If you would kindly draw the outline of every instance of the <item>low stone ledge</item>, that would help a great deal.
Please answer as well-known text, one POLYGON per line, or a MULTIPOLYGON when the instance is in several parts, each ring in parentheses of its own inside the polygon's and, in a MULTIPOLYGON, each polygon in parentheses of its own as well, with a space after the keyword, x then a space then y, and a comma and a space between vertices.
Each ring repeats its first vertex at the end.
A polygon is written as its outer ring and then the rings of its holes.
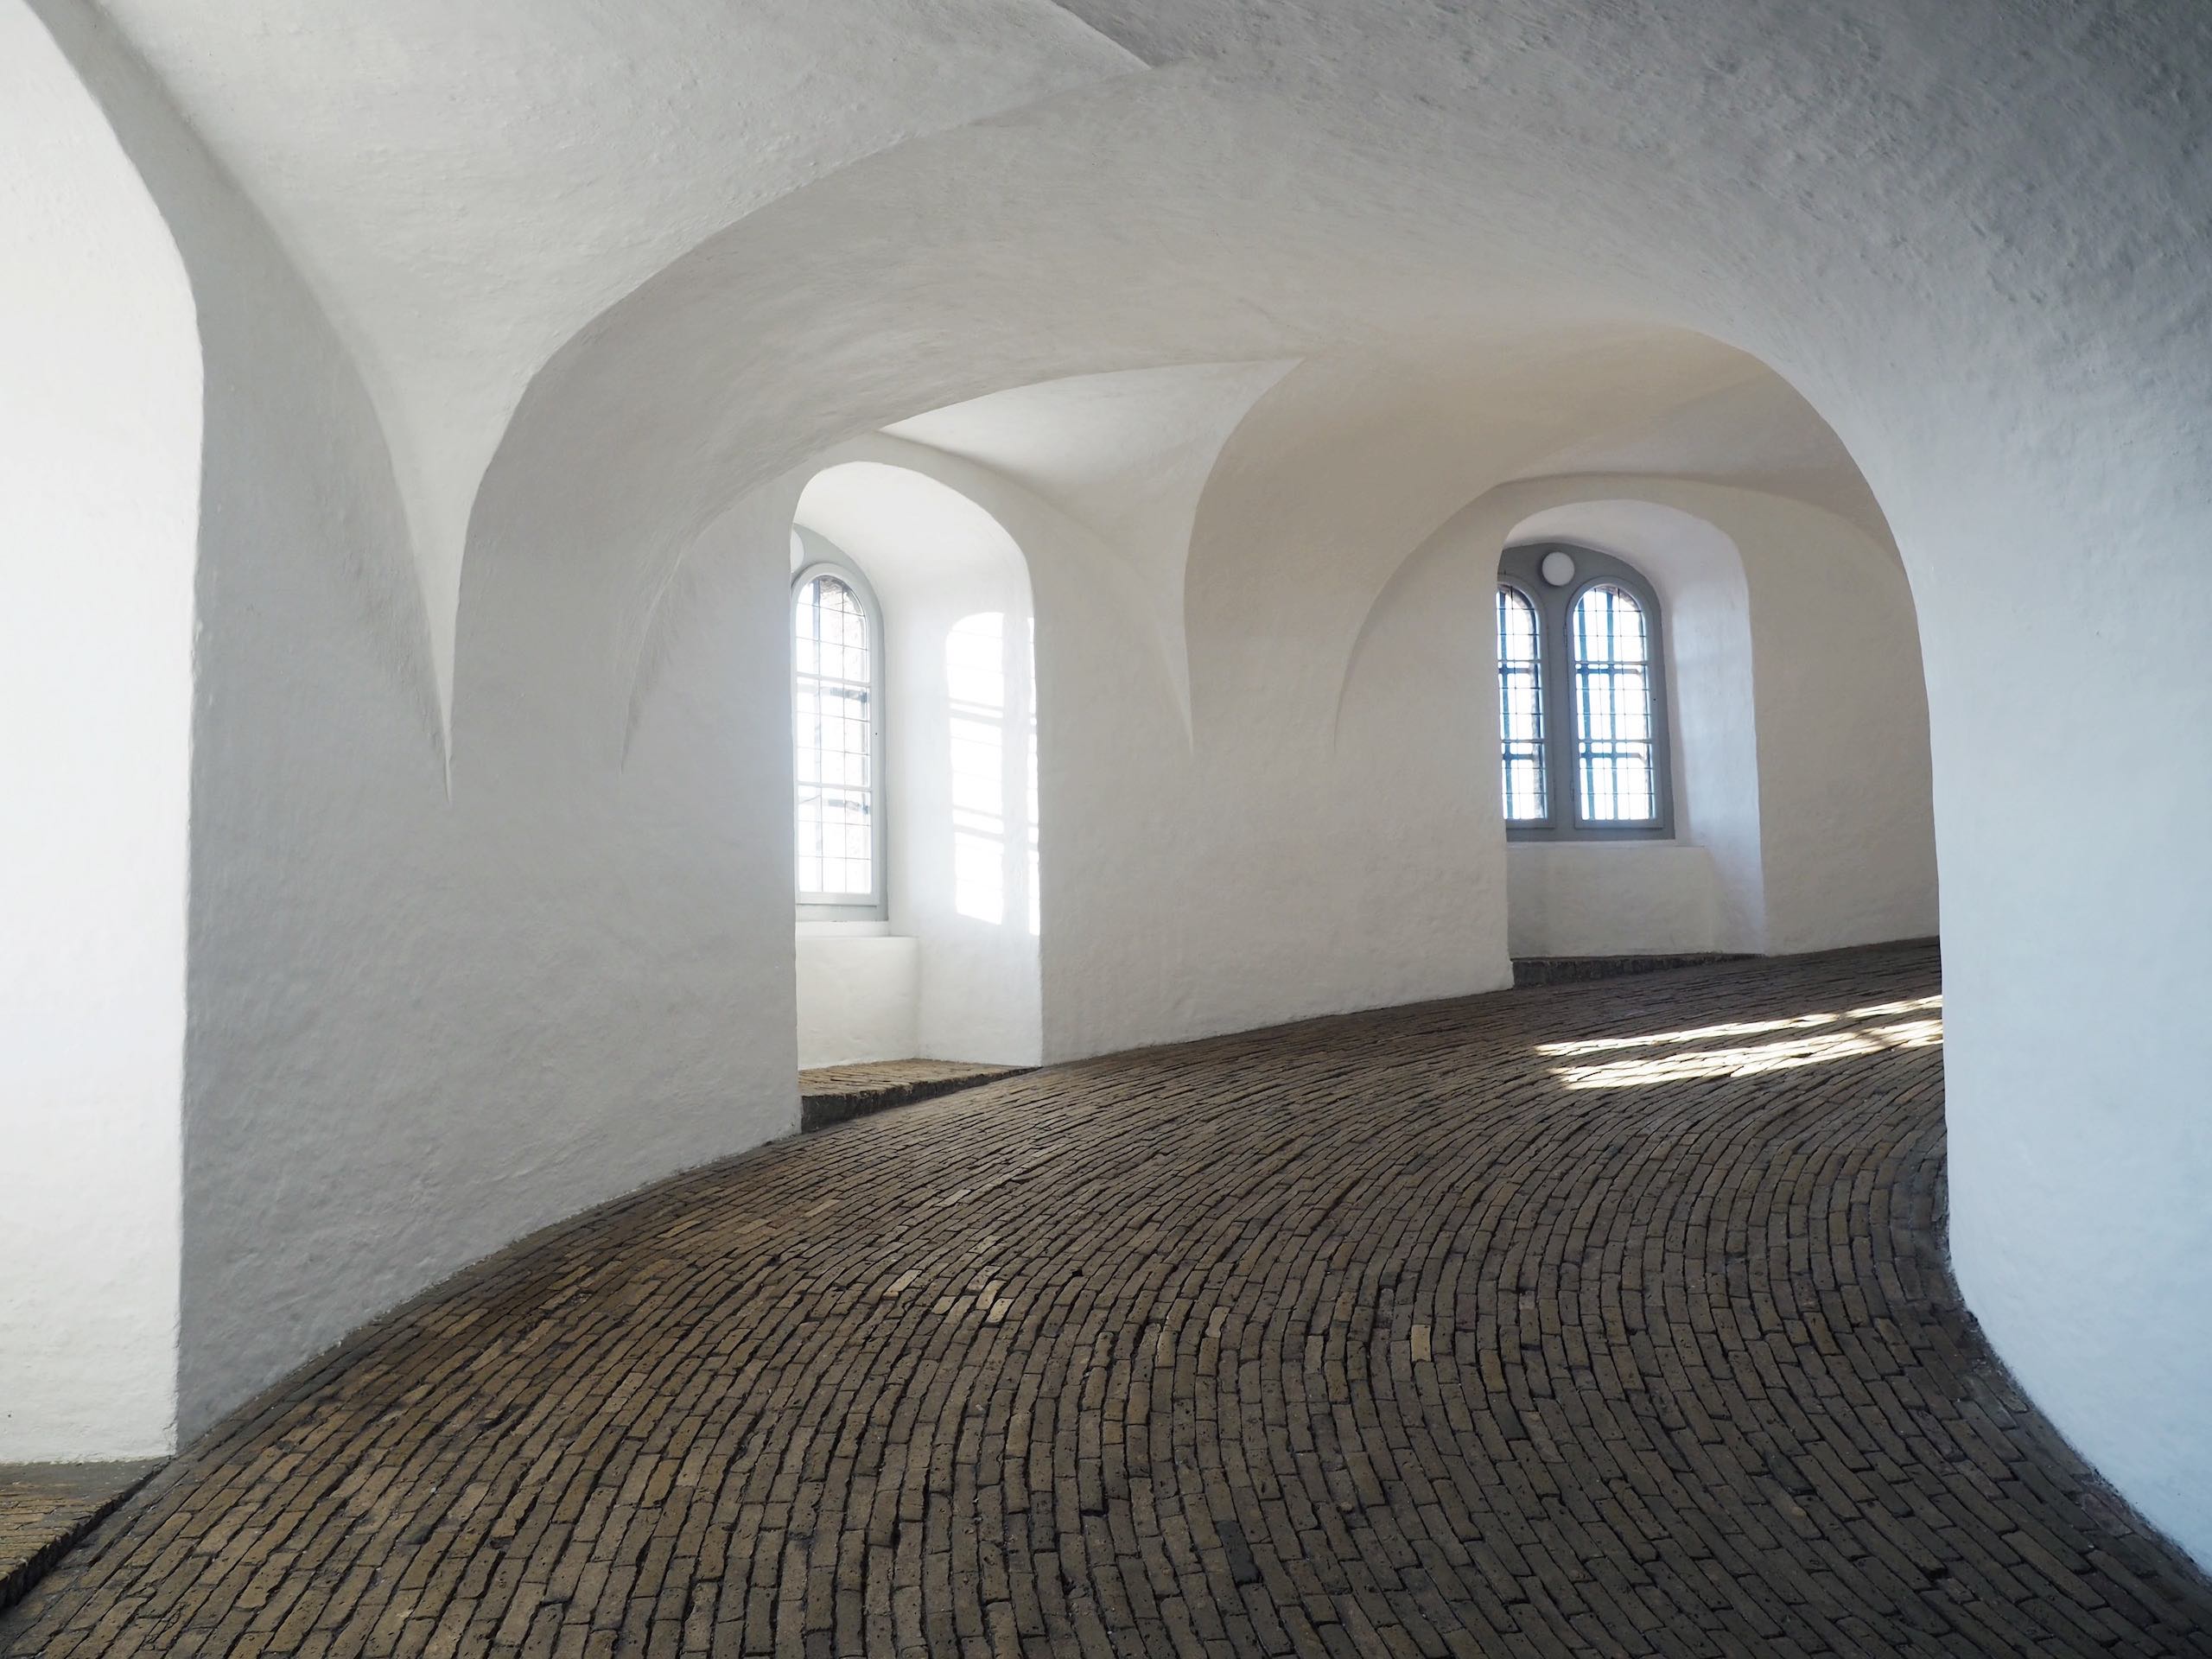
POLYGON ((1751 957, 1738 953, 1710 952, 1653 955, 1513 958, 1514 986, 1517 988, 1553 984, 1579 982, 1727 962, 1752 960, 1751 957))
POLYGON ((1025 1072, 1030 1067, 928 1060, 905 1060, 857 1064, 802 1071, 799 1074, 803 1133, 814 1131, 894 1107, 934 1097, 1025 1072))
POLYGON ((63 1465, 0 1465, 0 1613, 15 1605, 60 1559, 162 1465, 162 1460, 63 1465))

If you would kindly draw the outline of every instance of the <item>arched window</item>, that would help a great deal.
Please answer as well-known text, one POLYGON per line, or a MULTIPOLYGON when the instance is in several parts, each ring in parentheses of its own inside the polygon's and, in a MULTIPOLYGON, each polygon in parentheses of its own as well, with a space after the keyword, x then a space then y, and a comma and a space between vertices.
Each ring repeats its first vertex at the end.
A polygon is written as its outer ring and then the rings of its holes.
POLYGON ((1599 582, 1584 588, 1572 607, 1567 633, 1573 681, 1578 803, 1582 817, 1594 823, 1648 824, 1656 817, 1653 713, 1650 693, 1650 658, 1644 607, 1625 588, 1599 582))
POLYGON ((1541 625, 1537 607, 1526 593, 1510 584, 1501 584, 1497 592, 1497 626, 1504 815, 1508 822, 1544 822, 1549 816, 1541 625))
POLYGON ((1516 838, 1660 837, 1673 833, 1659 601, 1648 582, 1624 562, 1585 548, 1548 545, 1509 549, 1501 562, 1498 606, 1501 744, 1504 810, 1509 835, 1516 838))
POLYGON ((885 916, 881 681, 882 655, 880 616, 862 576, 849 565, 818 560, 802 569, 794 582, 793 671, 796 892, 801 911, 820 918, 872 918, 885 916))

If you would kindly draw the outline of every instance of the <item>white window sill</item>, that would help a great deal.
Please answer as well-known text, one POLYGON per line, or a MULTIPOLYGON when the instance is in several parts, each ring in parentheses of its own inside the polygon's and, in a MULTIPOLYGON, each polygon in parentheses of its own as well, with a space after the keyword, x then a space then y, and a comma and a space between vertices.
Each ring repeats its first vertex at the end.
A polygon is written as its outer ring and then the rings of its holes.
POLYGON ((867 938, 893 937, 890 923, 885 919, 816 919, 800 918, 795 922, 795 933, 798 938, 867 938))

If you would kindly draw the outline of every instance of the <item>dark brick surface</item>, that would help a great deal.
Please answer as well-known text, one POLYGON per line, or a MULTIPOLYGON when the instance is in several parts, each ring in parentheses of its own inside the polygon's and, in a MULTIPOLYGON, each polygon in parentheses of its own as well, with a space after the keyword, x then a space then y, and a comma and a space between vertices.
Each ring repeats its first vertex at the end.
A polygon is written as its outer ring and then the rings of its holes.
POLYGON ((1512 963, 1514 985, 1517 988, 1575 982, 1750 959, 1735 954, 1708 952, 1689 954, 1546 957, 1516 957, 1512 963))
POLYGON ((860 1063, 800 1071, 801 1129, 811 1131, 898 1106, 933 1098, 982 1083, 1014 1076, 1029 1068, 941 1060, 910 1059, 860 1063))
POLYGON ((46 1580, 0 1630, 8 1655, 581 1656, 2212 1654, 2212 1588, 2092 1480, 1991 1361, 1944 1272, 1936 958, 1918 948, 1715 968, 1476 999, 1053 1068, 765 1149, 558 1229, 404 1311, 178 1459, 46 1580))
POLYGON ((0 1611, 14 1605, 61 1554, 158 1467, 156 1462, 132 1461, 66 1465, 0 1465, 0 1611))

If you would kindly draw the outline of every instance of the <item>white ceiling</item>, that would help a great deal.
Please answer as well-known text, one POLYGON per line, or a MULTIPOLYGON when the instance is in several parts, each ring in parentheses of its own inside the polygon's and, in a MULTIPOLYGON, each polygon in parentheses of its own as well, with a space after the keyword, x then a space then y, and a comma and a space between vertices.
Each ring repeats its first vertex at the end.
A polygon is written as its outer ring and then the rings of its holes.
POLYGON ((1192 518, 1221 447, 1255 401, 1295 365, 1278 360, 1254 363, 1202 364, 1069 378, 1002 391, 893 423, 887 431, 991 467, 1033 492, 1138 561, 1180 551, 1188 540, 1192 518))
POLYGON ((584 323, 692 245, 779 196, 877 150, 1137 67, 1135 59, 1058 7, 1028 0, 99 0, 271 225, 352 346, 384 420, 434 601, 451 603, 476 484, 529 378, 584 323))
MULTIPOLYGON (((1737 0, 1730 18, 1694 10, 1656 33, 1605 9, 1499 0, 1478 27, 1438 7, 1191 0, 100 0, 296 258, 354 353, 382 417, 412 534, 442 694, 451 698, 461 561, 499 454, 522 499, 575 491, 600 537, 677 535, 702 506, 875 425, 1005 471, 1118 545, 1179 560, 1223 446, 1306 365, 1346 400, 1284 424, 1284 442, 1326 414, 1349 431, 1442 407, 1450 417, 1420 501, 1535 470, 1692 471, 1797 493, 1870 522, 1870 497, 1823 422, 1755 363, 1721 376, 1694 350, 1641 369, 1573 341, 1681 334, 1681 319, 1651 315, 1646 254, 1607 227, 1667 201, 1680 310, 1715 280, 1700 226, 1727 214, 1796 112, 1801 130, 1851 43, 1764 40, 1758 17, 1781 0, 1737 0), (1744 141, 1726 168, 1688 168, 1673 107, 1624 94, 1659 74, 1711 81, 1701 120, 1744 141), (1434 404, 1439 391, 1528 400, 1527 422, 1434 404), (1460 432, 1519 436, 1486 459, 1462 454, 1460 432), (565 402, 533 425, 525 394, 552 381, 565 402), (1614 422, 1589 375, 1628 372, 1614 422)), ((1769 253, 1761 283, 1826 297, 1807 258, 1769 253)))

